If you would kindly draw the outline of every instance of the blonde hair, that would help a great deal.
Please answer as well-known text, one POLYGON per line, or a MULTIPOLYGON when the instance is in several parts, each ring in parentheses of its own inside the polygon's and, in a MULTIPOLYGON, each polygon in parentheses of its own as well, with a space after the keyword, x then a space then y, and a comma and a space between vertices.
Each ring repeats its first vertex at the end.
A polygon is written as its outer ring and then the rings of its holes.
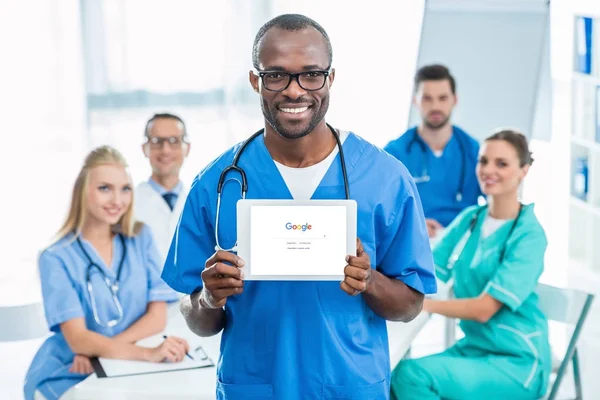
MULTIPOLYGON (((91 151, 85 159, 84 164, 76 179, 73 189, 71 203, 65 222, 56 235, 54 242, 58 241, 73 232, 77 237, 80 233, 86 219, 89 179, 90 171, 94 168, 103 165, 114 165, 119 166, 127 170, 128 165, 125 159, 121 153, 115 149, 109 146, 101 146, 91 151)), ((142 224, 135 221, 133 208, 134 200, 132 191, 132 200, 127 210, 118 223, 112 226, 113 232, 122 234, 127 237, 135 236, 141 230, 142 224)))

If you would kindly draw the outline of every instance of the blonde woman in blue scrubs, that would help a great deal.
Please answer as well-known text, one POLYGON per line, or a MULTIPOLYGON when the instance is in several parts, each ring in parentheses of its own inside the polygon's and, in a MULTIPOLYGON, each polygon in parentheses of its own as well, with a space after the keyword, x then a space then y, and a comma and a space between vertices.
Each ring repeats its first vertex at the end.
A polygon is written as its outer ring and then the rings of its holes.
POLYGON ((509 130, 502 130, 487 138, 481 147, 476 171, 481 189, 488 199, 488 205, 471 207, 463 211, 452 223, 434 251, 434 259, 438 278, 445 282, 453 278, 456 299, 441 301, 425 299, 423 311, 458 319, 465 336, 452 347, 441 353, 422 358, 401 361, 393 371, 391 387, 392 399, 404 400, 453 399, 467 400, 472 399, 537 399, 545 393, 551 368, 551 355, 548 340, 548 327, 547 320, 541 310, 535 290, 544 267, 544 255, 547 245, 545 233, 534 213, 533 205, 522 205, 518 199, 518 188, 533 161, 525 138, 522 134, 509 130))
POLYGON ((148 348, 135 345, 138 340, 161 332, 165 327, 167 316, 166 302, 178 300, 178 296, 160 277, 160 258, 149 228, 133 221, 133 195, 131 181, 124 158, 114 149, 105 146, 96 149, 89 154, 75 183, 70 210, 56 242, 40 254, 39 267, 46 318, 50 329, 54 334, 46 340, 36 354, 26 375, 24 391, 25 400, 69 398, 68 390, 93 372, 90 360, 94 356, 154 362, 170 361, 177 362, 183 359, 190 346, 184 339, 169 337, 156 348, 148 348), (111 289, 119 285, 115 294, 111 289))

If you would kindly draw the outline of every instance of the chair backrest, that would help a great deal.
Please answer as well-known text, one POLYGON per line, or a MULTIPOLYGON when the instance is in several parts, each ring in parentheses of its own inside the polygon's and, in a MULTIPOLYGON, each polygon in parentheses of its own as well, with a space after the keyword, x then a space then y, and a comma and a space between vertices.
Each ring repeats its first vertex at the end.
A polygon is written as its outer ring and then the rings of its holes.
POLYGON ((14 306, 0 306, 0 320, 2 323, 2 329, 0 329, 0 342, 27 340, 42 337, 49 334, 44 313, 44 308, 42 303, 33 303, 29 304, 14 306))
POLYGON ((573 289, 559 288, 539 283, 536 291, 540 302, 540 306, 548 319, 552 321, 555 321, 571 325, 577 325, 586 317, 595 295, 573 289))
POLYGON ((573 361, 577 398, 580 399, 581 389, 577 365, 576 354, 577 343, 585 321, 589 312, 595 295, 576 290, 559 288, 539 283, 536 292, 538 294, 542 310, 550 321, 555 321, 574 326, 573 332, 571 334, 568 345, 557 372, 555 381, 548 391, 550 392, 546 398, 550 400, 556 399, 563 378, 569 364, 573 361))

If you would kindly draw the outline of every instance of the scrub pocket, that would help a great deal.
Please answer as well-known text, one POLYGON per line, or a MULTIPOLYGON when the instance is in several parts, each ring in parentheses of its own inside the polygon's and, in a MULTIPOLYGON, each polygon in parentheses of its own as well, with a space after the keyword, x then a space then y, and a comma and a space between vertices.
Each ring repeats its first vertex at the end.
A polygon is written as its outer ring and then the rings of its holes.
POLYGON ((323 385, 322 394, 322 400, 380 400, 389 398, 389 389, 385 379, 381 381, 373 384, 365 385, 350 385, 346 386, 328 385, 323 385))
POLYGON ((221 400, 238 400, 242 399, 263 400, 268 400, 273 399, 273 389, 271 384, 227 384, 217 380, 217 398, 221 400))

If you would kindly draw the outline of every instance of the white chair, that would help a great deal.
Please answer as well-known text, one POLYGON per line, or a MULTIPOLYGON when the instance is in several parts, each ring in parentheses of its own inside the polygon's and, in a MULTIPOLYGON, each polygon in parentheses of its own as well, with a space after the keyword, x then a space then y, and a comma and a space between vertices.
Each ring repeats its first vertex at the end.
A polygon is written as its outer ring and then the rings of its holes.
MULTIPOLYGON (((572 400, 582 400, 582 390, 577 345, 584 324, 594 299, 594 295, 576 290, 555 287, 540 283, 536 289, 539 299, 541 308, 548 320, 564 324, 571 329, 567 349, 563 355, 557 368, 553 368, 551 386, 547 395, 544 399, 551 400, 556 400, 560 386, 568 367, 572 362, 576 397, 572 400)), ((456 320, 450 318, 446 319, 445 346, 450 347, 455 342, 456 320)))
POLYGON ((2 321, 2 329, 0 329, 0 342, 5 342, 27 340, 43 337, 49 334, 44 313, 44 308, 42 302, 15 306, 0 306, 0 321, 2 321))
POLYGON ((549 400, 555 400, 558 395, 559 388, 570 363, 572 364, 576 398, 573 400, 581 400, 582 396, 581 375, 580 375, 577 343, 594 299, 595 295, 572 289, 567 289, 559 288, 543 284, 539 284, 536 291, 539 297, 541 307, 549 321, 555 321, 567 325, 571 333, 568 345, 557 370, 553 370, 554 380, 549 393, 545 398, 549 400))

